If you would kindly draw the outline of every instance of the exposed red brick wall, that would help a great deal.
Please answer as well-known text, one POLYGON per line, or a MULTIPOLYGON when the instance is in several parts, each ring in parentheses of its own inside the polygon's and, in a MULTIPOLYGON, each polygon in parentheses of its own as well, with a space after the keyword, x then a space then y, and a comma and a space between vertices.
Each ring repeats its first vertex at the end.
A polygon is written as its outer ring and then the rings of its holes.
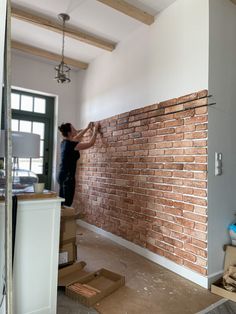
POLYGON ((89 150, 82 152, 77 171, 77 183, 75 199, 75 206, 86 214, 85 221, 148 249, 177 263, 185 266, 199 273, 206 275, 207 271, 207 156, 208 119, 207 107, 203 107, 207 102, 207 90, 195 93, 121 114, 101 121, 101 132, 95 146, 89 150))

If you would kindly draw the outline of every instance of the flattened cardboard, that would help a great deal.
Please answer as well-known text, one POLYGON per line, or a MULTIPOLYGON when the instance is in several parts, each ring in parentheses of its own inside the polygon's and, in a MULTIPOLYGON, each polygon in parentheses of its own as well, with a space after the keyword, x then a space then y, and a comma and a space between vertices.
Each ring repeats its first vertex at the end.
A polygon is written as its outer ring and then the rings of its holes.
POLYGON ((227 290, 223 287, 222 280, 222 278, 221 278, 213 284, 211 286, 211 292, 218 295, 230 300, 236 302, 236 294, 235 292, 231 292, 227 290))
POLYGON ((83 269, 86 265, 87 264, 83 261, 80 262, 76 263, 73 264, 73 265, 63 268, 58 271, 58 286, 61 287, 65 287, 69 285, 72 282, 76 280, 79 280, 80 278, 85 276, 88 275, 88 272, 84 271, 83 269))
POLYGON ((125 284, 125 277, 116 273, 110 271, 105 269, 101 269, 77 280, 73 280, 70 284, 66 286, 66 295, 79 302, 89 307, 93 305, 119 288, 125 284), (88 285, 100 291, 100 292, 93 296, 89 297, 84 296, 78 293, 71 290, 69 285, 74 283, 84 284, 88 285))
MULTIPOLYGON (((218 295, 233 301, 236 302, 236 292, 231 292, 225 289, 223 285, 223 278, 221 278, 211 285, 211 292, 218 295)), ((236 247, 234 246, 227 246, 226 249, 224 267, 224 271, 226 271, 229 267, 230 266, 236 265, 236 247)))

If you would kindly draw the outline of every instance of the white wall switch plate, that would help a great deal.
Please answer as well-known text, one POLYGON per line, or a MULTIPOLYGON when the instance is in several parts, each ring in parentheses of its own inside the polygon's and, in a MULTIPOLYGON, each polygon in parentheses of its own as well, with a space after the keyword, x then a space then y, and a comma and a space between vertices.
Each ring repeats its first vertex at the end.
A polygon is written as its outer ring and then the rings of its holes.
POLYGON ((215 176, 223 175, 222 174, 222 153, 219 153, 215 152, 215 176))

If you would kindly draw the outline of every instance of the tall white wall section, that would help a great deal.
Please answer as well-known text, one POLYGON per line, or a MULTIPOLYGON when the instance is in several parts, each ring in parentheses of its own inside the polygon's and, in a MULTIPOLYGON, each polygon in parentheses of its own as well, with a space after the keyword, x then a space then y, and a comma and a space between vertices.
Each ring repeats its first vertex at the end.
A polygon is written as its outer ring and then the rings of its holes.
POLYGON ((82 125, 89 120, 97 120, 133 109, 178 96, 184 95, 195 91, 208 88, 208 33, 209 23, 208 0, 178 0, 156 16, 156 22, 150 26, 142 26, 132 34, 111 53, 105 53, 90 64, 87 71, 79 73, 78 89, 79 109, 79 118, 82 125))

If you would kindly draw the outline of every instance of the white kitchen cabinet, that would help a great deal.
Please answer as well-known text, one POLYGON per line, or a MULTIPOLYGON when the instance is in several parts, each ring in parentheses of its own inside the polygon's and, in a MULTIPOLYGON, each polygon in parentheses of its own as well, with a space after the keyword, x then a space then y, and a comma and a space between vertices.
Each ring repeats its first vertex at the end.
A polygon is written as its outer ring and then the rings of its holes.
MULTIPOLYGON (((13 294, 14 314, 56 314, 57 292, 58 259, 59 247, 60 217, 61 204, 62 198, 55 198, 23 200, 18 200, 17 221, 16 231, 15 254, 13 273, 13 294)), ((0 206, 4 208, 4 202, 0 206)))

